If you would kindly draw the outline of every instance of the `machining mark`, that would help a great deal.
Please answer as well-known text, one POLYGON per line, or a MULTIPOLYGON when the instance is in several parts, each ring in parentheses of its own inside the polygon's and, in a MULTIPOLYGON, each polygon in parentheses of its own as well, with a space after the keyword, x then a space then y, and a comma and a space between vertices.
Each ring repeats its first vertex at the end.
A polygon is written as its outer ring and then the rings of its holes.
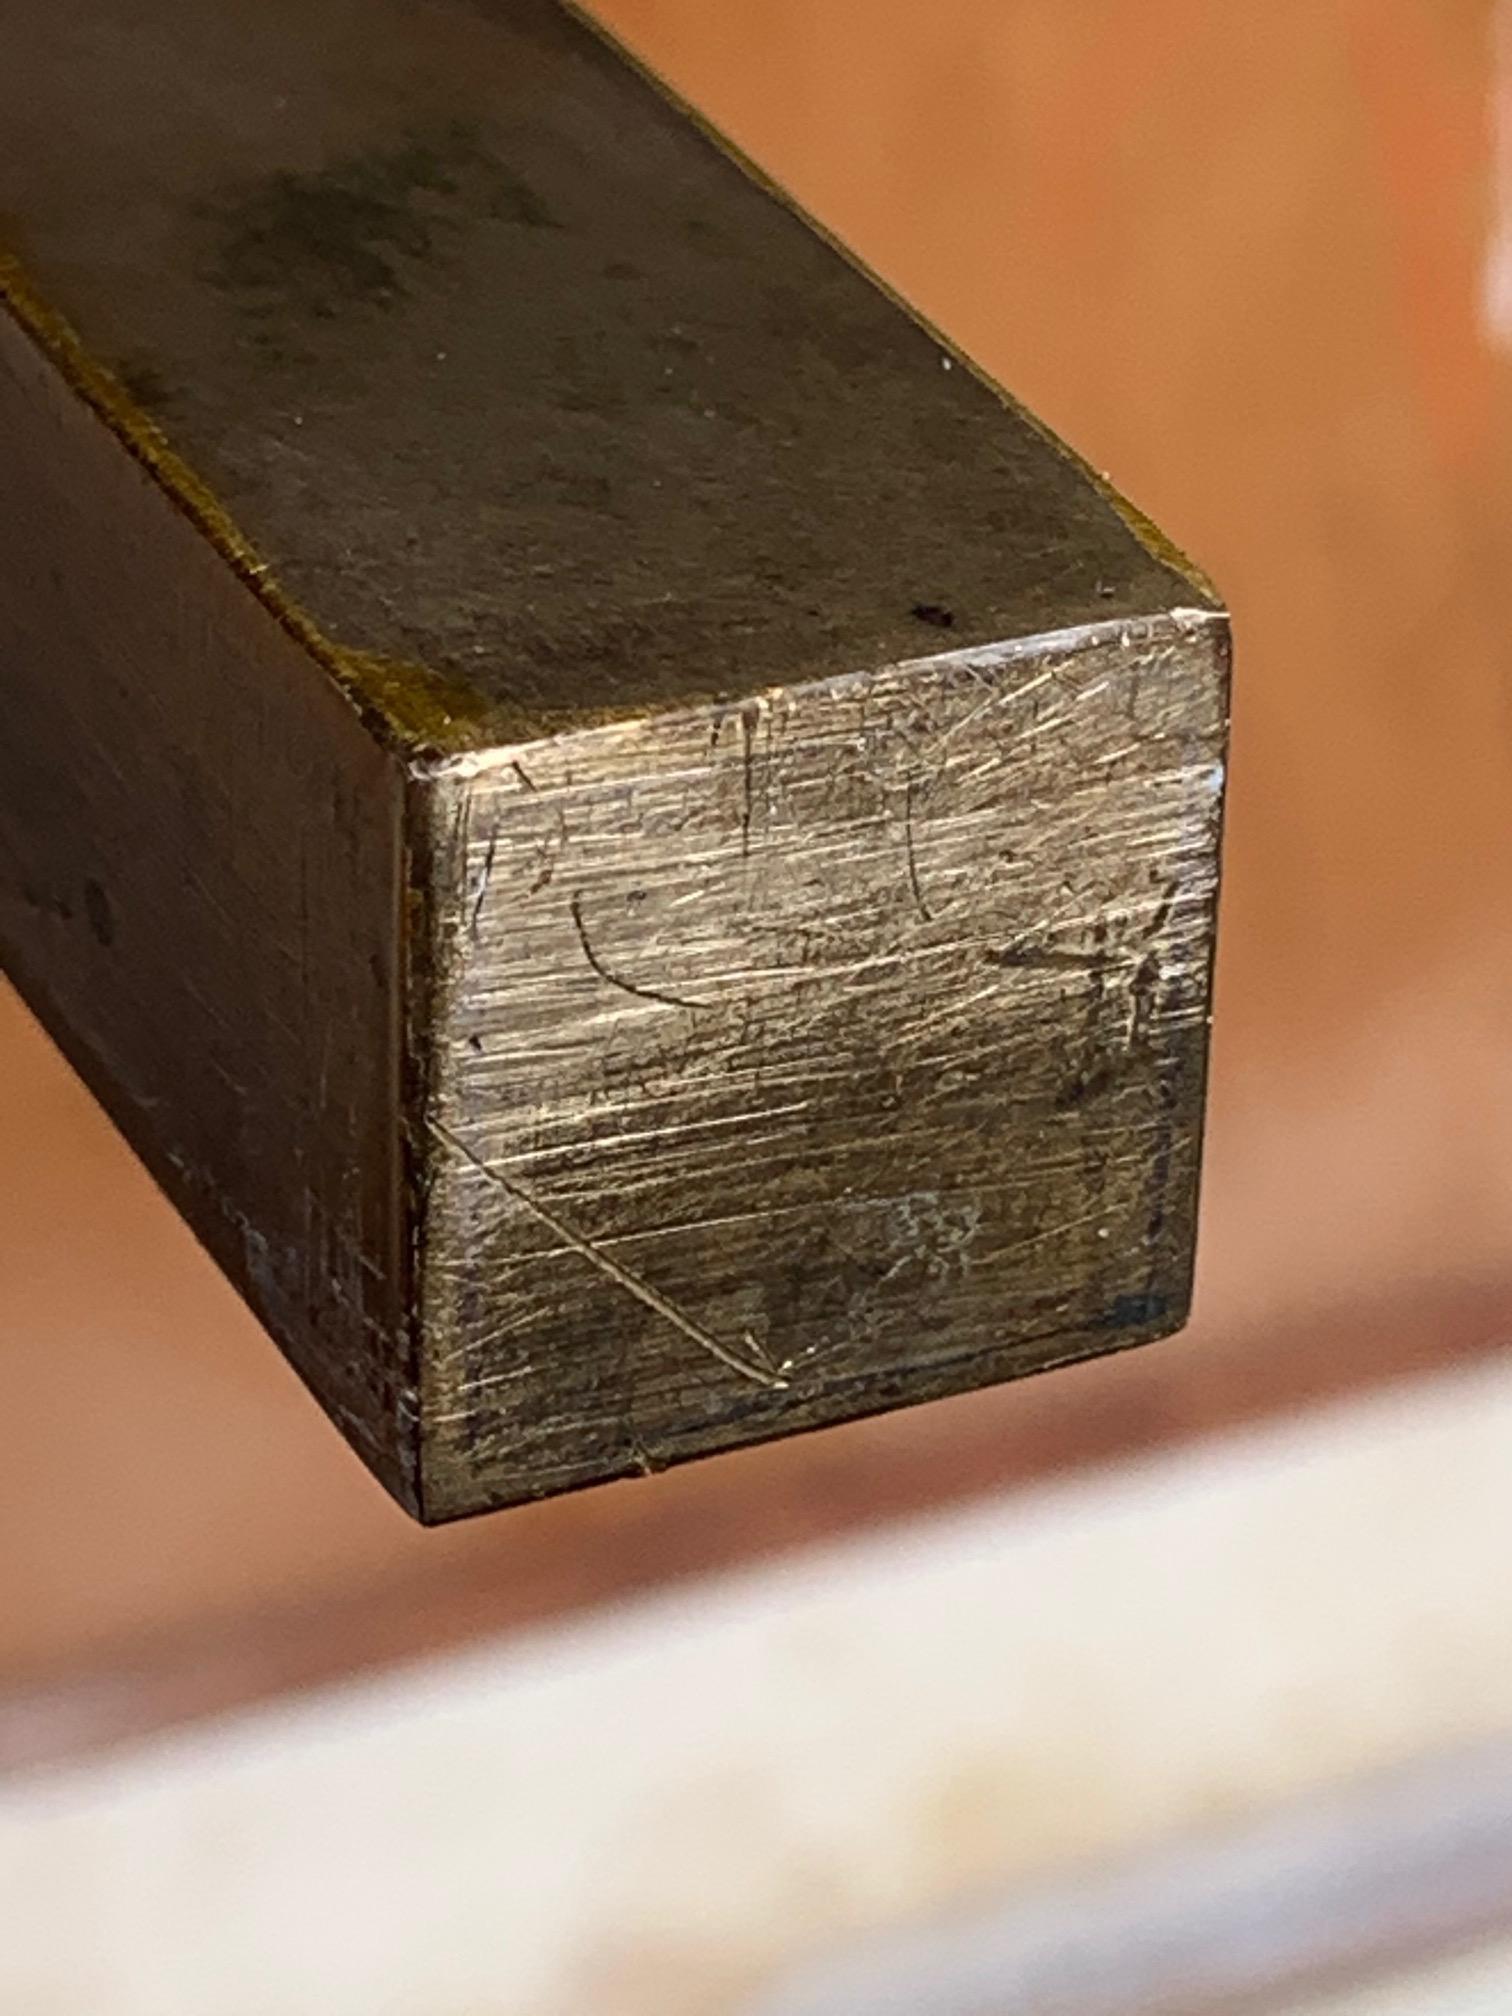
POLYGON ((664 1319, 688 1339, 747 1380, 771 1390, 787 1390, 792 1361, 775 1364, 749 1331, 741 1338, 752 1355, 750 1360, 720 1341, 651 1286, 617 1262, 512 1179, 483 1161, 447 1126, 432 1118, 428 1123, 434 1133, 481 1174, 532 1213, 567 1246, 648 1309, 664 1319))

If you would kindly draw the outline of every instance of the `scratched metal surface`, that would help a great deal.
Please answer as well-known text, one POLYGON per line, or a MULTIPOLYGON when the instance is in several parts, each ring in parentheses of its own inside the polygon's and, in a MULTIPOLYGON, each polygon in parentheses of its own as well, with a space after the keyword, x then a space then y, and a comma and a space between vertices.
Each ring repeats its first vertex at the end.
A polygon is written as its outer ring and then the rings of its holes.
POLYGON ((437 874, 457 892, 443 908, 429 1121, 434 1147, 426 1237, 422 1479, 428 1512, 444 1516, 958 1389, 1165 1333, 1183 1319, 1189 1294, 1225 722, 1226 626, 1206 611, 904 664, 731 708, 585 732, 441 773, 434 796, 437 874))
POLYGON ((8 0, 0 65, 0 242, 248 543, 257 586, 296 608, 365 697, 413 739, 455 748, 540 725, 721 697, 922 655, 944 624, 963 647, 1100 617, 1150 614, 1202 592, 1135 533, 1077 467, 572 17, 547 0, 270 0, 231 10, 187 0, 8 0))

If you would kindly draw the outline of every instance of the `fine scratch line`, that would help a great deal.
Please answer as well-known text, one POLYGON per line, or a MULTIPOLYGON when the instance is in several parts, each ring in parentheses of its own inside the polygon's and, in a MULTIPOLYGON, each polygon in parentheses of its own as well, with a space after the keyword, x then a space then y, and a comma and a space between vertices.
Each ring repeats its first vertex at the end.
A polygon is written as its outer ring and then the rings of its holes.
POLYGON ((474 940, 478 937, 481 916, 493 873, 498 845, 498 834, 494 833, 489 839, 471 910, 469 929, 474 940))
POLYGON ((915 783, 910 778, 905 787, 905 840, 909 878, 914 901, 920 916, 925 923, 933 922, 932 914, 923 896, 915 848, 914 825, 914 809, 915 783))
POLYGON ((645 1281, 621 1265, 516 1182, 482 1160, 449 1127, 433 1119, 428 1122, 435 1135, 485 1177, 539 1219, 567 1246, 644 1306, 653 1311, 691 1341, 744 1378, 770 1390, 787 1390, 791 1363, 775 1364, 748 1331, 742 1340, 752 1355, 748 1360, 707 1331, 645 1281))
POLYGON ((741 823, 741 850, 743 859, 748 859, 751 851, 751 839, 754 810, 755 761, 754 749, 758 710, 754 706, 743 709, 741 713, 743 782, 743 799, 741 823))
POLYGON ((571 897, 570 910, 585 957, 596 974, 606 982, 633 996, 661 1005, 697 1012, 707 1011, 712 1004, 693 1000, 648 988, 626 980, 608 968, 596 954, 587 933, 582 914, 582 891, 577 891, 571 897))

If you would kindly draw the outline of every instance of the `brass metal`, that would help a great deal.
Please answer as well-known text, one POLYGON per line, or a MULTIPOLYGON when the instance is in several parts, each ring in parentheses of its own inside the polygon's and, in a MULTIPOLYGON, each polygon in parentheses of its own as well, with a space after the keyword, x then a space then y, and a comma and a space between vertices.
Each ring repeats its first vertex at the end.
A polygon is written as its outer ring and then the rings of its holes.
POLYGON ((1189 1301, 1226 721, 1228 624, 1207 586, 1142 520, 576 16, 542 0, 284 0, 233 13, 166 0, 20 0, 0 74, 0 444, 0 952, 13 975, 359 1453, 417 1516, 438 1520, 961 1389, 1168 1333, 1189 1301))

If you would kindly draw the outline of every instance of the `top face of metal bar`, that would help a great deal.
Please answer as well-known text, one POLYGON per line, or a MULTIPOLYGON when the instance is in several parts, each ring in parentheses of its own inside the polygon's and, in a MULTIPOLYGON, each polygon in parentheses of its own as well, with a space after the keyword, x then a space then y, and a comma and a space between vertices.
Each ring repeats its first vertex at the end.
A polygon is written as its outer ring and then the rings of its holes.
POLYGON ((0 73, 0 247, 17 255, 6 289, 243 568, 408 746, 457 750, 643 712, 690 706, 1053 628, 1208 602, 1205 589, 1136 529, 1080 465, 976 376, 580 21, 547 0, 272 0, 232 10, 185 0, 12 0, 0 73))

